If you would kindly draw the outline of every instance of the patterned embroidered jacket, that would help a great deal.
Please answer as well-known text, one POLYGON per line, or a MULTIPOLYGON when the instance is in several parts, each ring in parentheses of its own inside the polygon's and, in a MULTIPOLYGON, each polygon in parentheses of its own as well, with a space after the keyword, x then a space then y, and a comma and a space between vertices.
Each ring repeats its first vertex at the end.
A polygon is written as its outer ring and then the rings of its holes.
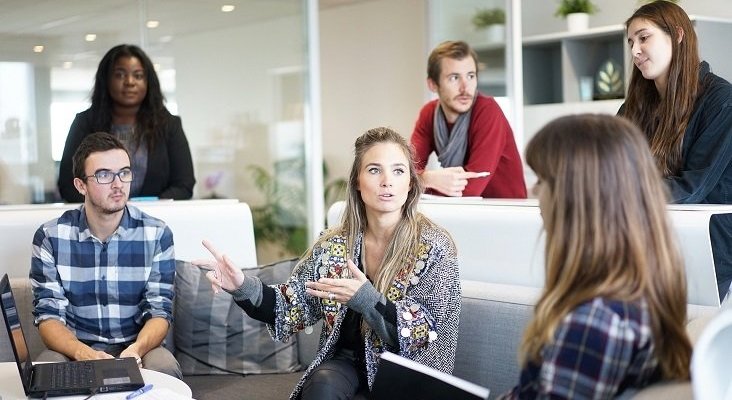
MULTIPOLYGON (((458 333, 459 316, 461 305, 461 294, 456 251, 453 241, 445 231, 436 226, 424 223, 421 228, 421 240, 417 253, 412 260, 396 277, 385 296, 396 305, 397 317, 398 348, 388 345, 371 329, 367 328, 365 336, 365 355, 369 388, 373 383, 380 354, 384 351, 389 351, 450 374, 453 370, 458 333)), ((312 326, 322 320, 323 325, 318 353, 291 395, 291 399, 298 398, 304 382, 316 367, 333 356, 340 333, 340 328, 348 307, 344 304, 314 297, 306 294, 304 283, 321 277, 336 278, 348 276, 346 238, 342 236, 335 236, 316 245, 312 255, 298 266, 286 283, 274 286, 276 294, 275 325, 267 325, 274 340, 286 341, 293 334, 312 326)), ((358 266, 363 235, 359 234, 354 244, 353 260, 358 266)))

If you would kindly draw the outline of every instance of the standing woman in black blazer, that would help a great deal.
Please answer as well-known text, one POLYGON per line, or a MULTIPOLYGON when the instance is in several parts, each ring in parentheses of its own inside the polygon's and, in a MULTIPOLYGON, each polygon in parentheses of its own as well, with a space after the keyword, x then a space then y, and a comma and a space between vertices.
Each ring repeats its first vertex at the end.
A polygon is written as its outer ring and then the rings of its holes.
POLYGON ((68 202, 82 202, 83 198, 73 186, 72 156, 84 137, 94 132, 109 132, 121 140, 128 148, 131 157, 133 176, 129 197, 152 196, 173 199, 191 199, 195 182, 191 155, 188 142, 183 131, 180 117, 172 115, 164 105, 164 98, 156 72, 150 58, 136 45, 123 44, 110 49, 101 60, 96 73, 90 108, 76 115, 67 137, 59 171, 58 188, 63 199, 68 202))

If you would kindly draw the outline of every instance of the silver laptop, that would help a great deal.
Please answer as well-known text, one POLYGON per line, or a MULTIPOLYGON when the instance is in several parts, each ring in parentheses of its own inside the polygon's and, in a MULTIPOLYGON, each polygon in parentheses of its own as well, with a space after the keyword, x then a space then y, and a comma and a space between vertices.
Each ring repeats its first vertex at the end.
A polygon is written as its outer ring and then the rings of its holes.
POLYGON ((26 395, 33 397, 65 396, 70 395, 100 393, 120 391, 132 391, 144 386, 144 381, 134 358, 119 358, 102 360, 80 361, 73 361, 57 363, 45 363, 33 365, 31 361, 28 346, 22 328, 16 305, 7 274, 5 274, 0 282, 0 302, 5 325, 26 395))

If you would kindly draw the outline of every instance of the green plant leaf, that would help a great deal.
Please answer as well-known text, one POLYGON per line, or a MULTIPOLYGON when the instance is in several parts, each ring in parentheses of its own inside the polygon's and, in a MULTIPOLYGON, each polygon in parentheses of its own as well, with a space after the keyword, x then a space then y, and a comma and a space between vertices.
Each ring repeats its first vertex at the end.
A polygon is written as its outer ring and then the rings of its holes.
MULTIPOLYGON (((304 157, 295 157, 289 159, 279 160, 273 164, 273 173, 259 165, 249 165, 246 169, 254 181, 254 187, 263 195, 264 203, 260 205, 251 206, 255 237, 257 241, 269 242, 279 244, 286 253, 280 256, 296 256, 302 254, 308 246, 307 239, 307 211, 305 199, 304 172, 304 157)), ((324 192, 327 207, 336 201, 344 198, 346 179, 340 178, 325 185, 324 192)), ((324 181, 328 178, 328 166, 323 162, 324 181)))
POLYGON ((500 25, 505 24, 506 17, 505 12, 502 8, 483 8, 481 9, 477 9, 471 20, 472 23, 476 29, 480 30, 488 27, 492 25, 500 25))
POLYGON ((574 13, 582 13, 593 14, 599 10, 596 5, 589 0, 560 0, 559 5, 554 15, 560 17, 565 17, 569 14, 574 13))

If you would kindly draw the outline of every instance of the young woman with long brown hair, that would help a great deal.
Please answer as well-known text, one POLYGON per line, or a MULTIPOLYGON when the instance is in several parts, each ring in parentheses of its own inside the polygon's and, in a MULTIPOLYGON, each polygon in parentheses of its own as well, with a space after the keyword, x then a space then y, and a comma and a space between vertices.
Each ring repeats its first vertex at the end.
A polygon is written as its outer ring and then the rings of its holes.
MULTIPOLYGON (((672 202, 679 203, 732 204, 732 84, 711 73, 709 64, 700 60, 696 33, 689 18, 682 8, 670 1, 655 1, 639 8, 626 22, 628 42, 634 65, 625 103, 618 112, 637 124, 645 134, 656 162, 670 189, 672 202)), ((732 275, 732 213, 712 216, 710 229, 720 300, 727 294, 732 275)))
POLYGON ((511 398, 612 398, 631 388, 641 388, 661 379, 688 379, 691 347, 685 331, 686 307, 686 283, 682 260, 671 231, 666 213, 667 193, 642 133, 628 121, 617 117, 593 115, 562 117, 551 122, 537 133, 527 146, 526 161, 540 179, 533 191, 538 197, 546 235, 545 262, 546 284, 520 346, 521 373, 520 384, 505 396, 511 398))

